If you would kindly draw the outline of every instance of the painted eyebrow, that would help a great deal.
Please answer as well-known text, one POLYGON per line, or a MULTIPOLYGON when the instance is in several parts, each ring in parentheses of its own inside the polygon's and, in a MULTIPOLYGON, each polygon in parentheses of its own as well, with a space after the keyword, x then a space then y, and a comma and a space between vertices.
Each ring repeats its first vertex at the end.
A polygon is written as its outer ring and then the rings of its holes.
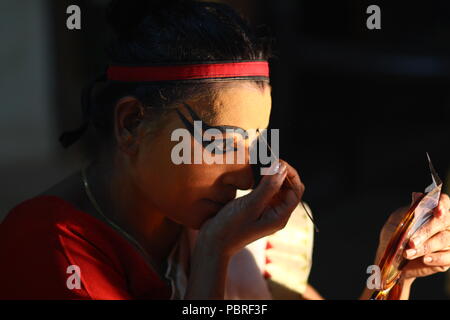
MULTIPOLYGON (((208 124, 201 119, 197 114, 187 103, 183 102, 184 107, 185 106, 193 120, 194 121, 202 121, 202 122, 206 128, 206 130, 209 129, 217 129, 225 134, 227 129, 239 130, 243 130, 241 131, 235 131, 238 133, 245 139, 248 139, 248 134, 247 134, 245 129, 242 128, 237 126, 225 125, 213 126, 208 124)), ((185 125, 189 128, 191 132, 194 132, 194 128, 193 124, 189 122, 183 114, 177 109, 176 110, 176 111, 181 118, 185 125)))

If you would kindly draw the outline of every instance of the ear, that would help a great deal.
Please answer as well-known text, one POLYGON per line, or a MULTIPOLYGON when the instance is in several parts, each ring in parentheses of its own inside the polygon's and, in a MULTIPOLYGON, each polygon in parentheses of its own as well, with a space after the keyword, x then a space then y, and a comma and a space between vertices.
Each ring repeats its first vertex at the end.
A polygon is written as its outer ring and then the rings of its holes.
POLYGON ((141 124, 144 118, 144 108, 141 102, 133 96, 127 96, 122 98, 117 102, 114 115, 114 130, 116 140, 120 149, 126 153, 131 155, 136 153, 142 136, 140 133, 142 128, 141 124))

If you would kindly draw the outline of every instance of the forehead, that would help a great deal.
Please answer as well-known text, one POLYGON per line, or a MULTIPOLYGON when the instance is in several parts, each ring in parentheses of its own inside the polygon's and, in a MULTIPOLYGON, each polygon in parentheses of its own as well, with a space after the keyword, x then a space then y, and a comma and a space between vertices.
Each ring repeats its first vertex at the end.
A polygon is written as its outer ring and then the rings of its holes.
POLYGON ((227 125, 239 127, 246 130, 251 129, 262 129, 267 127, 269 122, 271 107, 271 88, 269 83, 262 88, 252 83, 233 83, 231 84, 221 84, 214 89, 212 94, 207 95, 187 101, 190 105, 207 124, 214 126, 220 126, 227 125))

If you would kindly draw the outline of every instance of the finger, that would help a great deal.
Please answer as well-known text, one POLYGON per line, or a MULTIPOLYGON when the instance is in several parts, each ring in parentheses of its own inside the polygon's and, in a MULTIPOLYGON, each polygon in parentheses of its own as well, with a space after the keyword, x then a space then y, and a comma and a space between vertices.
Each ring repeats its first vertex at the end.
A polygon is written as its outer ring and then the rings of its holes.
POLYGON ((292 213, 295 209, 298 203, 297 196, 291 191, 284 190, 286 191, 282 191, 283 195, 278 195, 279 199, 276 204, 272 204, 266 207, 266 208, 262 213, 260 217, 254 225, 254 229, 255 228, 264 233, 265 236, 273 233, 285 227, 292 213))
POLYGON ((446 271, 450 265, 450 250, 446 250, 448 251, 442 251, 433 253, 426 255, 422 258, 423 263, 429 266, 440 267, 447 267, 446 271))
POLYGON ((417 200, 421 198, 424 194, 419 192, 412 192, 412 200, 411 205, 413 205, 417 200))
POLYGON ((280 216, 288 219, 291 213, 298 205, 301 200, 304 193, 305 187, 301 181, 297 171, 293 167, 286 163, 287 169, 287 176, 281 189, 279 193, 271 204, 273 208, 277 211, 280 216))
POLYGON ((279 160, 286 164, 287 168, 287 178, 283 186, 285 186, 288 188, 292 188, 293 192, 297 195, 298 201, 298 202, 302 200, 301 199, 303 195, 305 190, 305 186, 302 182, 298 173, 296 169, 295 169, 287 163, 282 160, 279 160))
MULTIPOLYGON (((402 277, 407 278, 412 278, 423 277, 431 275, 440 272, 444 272, 448 270, 448 265, 432 265, 432 263, 425 263, 423 257, 409 261, 402 269, 402 277)), ((448 259, 445 256, 444 259, 448 259)))
POLYGON ((289 219, 290 215, 298 205, 300 200, 298 194, 290 188, 286 188, 280 190, 280 191, 270 204, 270 205, 277 213, 280 218, 285 220, 289 219))
MULTIPOLYGON (((448 218, 447 220, 450 220, 450 203, 450 199, 448 195, 444 193, 443 192, 440 196, 439 204, 438 205, 434 210, 434 216, 439 218, 444 216, 448 218)), ((450 226, 450 221, 448 221, 449 223, 450 226)))
POLYGON ((405 251, 405 257, 410 260, 429 254, 446 249, 446 248, 450 247, 450 230, 445 230, 438 233, 426 241, 421 245, 417 248, 412 248, 405 251))
POLYGON ((252 208, 252 212, 254 212, 259 215, 259 214, 269 203, 275 195, 279 192, 282 185, 286 177, 287 173, 287 167, 285 163, 280 162, 280 164, 276 174, 268 175, 263 176, 259 185, 250 193, 242 198, 244 206, 248 208, 252 208))
POLYGON ((287 174, 290 178, 290 184, 285 180, 282 188, 273 198, 269 206, 261 215, 256 227, 266 231, 269 234, 281 229, 286 225, 292 213, 298 205, 304 192, 305 187, 301 181, 296 170, 284 161, 281 162, 287 165, 287 174))
POLYGON ((410 242, 410 247, 416 249, 428 239, 435 235, 437 233, 444 230, 448 229, 450 224, 450 215, 448 212, 448 208, 446 208, 446 203, 445 199, 443 203, 440 202, 438 206, 435 210, 441 211, 443 210, 447 210, 447 214, 433 214, 435 215, 411 237, 410 242))

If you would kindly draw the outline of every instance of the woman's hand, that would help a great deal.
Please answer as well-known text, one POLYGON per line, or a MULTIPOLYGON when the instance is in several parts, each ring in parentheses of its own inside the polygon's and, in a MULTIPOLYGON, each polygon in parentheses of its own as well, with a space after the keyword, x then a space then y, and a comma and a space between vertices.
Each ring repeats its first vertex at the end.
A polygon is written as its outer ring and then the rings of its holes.
MULTIPOLYGON (((398 299, 408 299, 410 287, 416 278, 430 275, 439 272, 443 272, 449 269, 450 263, 450 238, 449 234, 450 224, 450 200, 448 195, 442 194, 438 205, 434 210, 434 216, 412 236, 404 253, 405 258, 409 260, 403 268, 401 277, 399 280, 401 291, 398 299), (432 257, 432 261, 424 260, 428 257, 432 257)), ((409 207, 403 207, 392 213, 383 227, 380 234, 380 240, 375 261, 378 266, 390 239, 409 207)), ((369 299, 374 291, 366 287, 360 299, 369 299)), ((411 206, 422 194, 420 193, 413 193, 411 206)))
POLYGON ((280 160, 280 164, 274 175, 267 175, 262 178, 260 183, 251 193, 230 202, 219 211, 215 216, 204 223, 199 232, 191 260, 191 267, 185 299, 224 299, 225 283, 229 260, 231 256, 253 241, 282 229, 286 224, 291 214, 300 201, 304 191, 304 187, 296 171, 285 162, 280 160), (286 176, 291 181, 292 185, 286 181, 286 176))
MULTIPOLYGON (((404 253, 404 257, 409 260, 402 270, 402 279, 411 282, 416 278, 430 275, 439 272, 444 272, 448 270, 450 266, 450 197, 446 194, 441 194, 438 206, 434 210, 433 217, 412 236, 404 253)), ((382 230, 380 237, 380 245, 377 254, 377 261, 378 263, 393 232, 407 210, 407 208, 401 208, 391 215, 382 230)), ((419 193, 413 193, 413 202, 422 195, 419 193)))
POLYGON ((446 194, 441 194, 439 205, 435 208, 433 217, 421 228, 412 236, 406 249, 404 255, 409 261, 403 270, 403 277, 407 279, 427 276, 439 272, 446 272, 450 267, 450 197, 446 194))
POLYGON ((206 237, 208 243, 212 244, 215 250, 218 250, 229 257, 250 243, 258 239, 273 233, 283 228, 286 224, 291 214, 299 203, 305 189, 296 170, 284 161, 280 160, 277 173, 264 176, 258 186, 250 193, 245 196, 236 199, 230 202, 218 212, 218 214, 206 222, 200 230, 199 237, 206 237), (285 180, 287 175, 292 185, 285 180))

